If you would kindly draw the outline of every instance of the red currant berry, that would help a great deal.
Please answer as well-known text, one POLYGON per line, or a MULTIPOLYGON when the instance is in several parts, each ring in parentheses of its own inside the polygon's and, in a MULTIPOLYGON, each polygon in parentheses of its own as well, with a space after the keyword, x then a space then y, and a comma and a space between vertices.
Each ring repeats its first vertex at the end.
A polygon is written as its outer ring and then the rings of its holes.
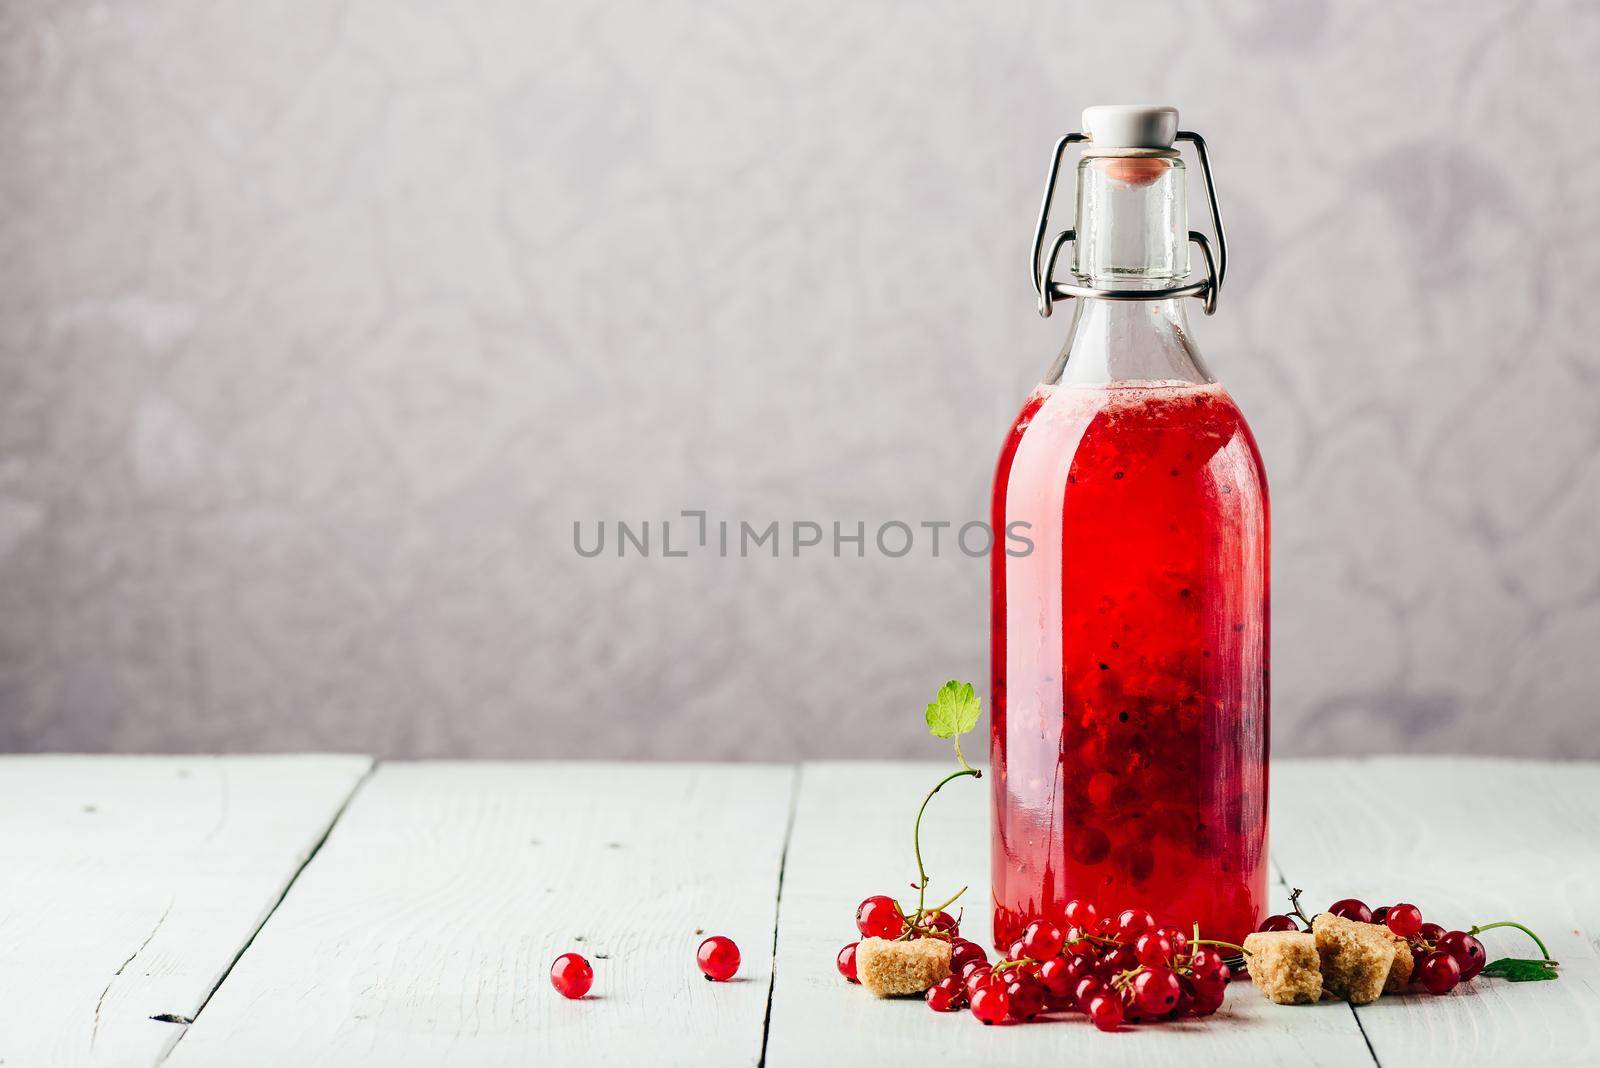
POLYGON ((919 933, 924 934, 940 935, 953 939, 959 932, 958 922, 947 913, 942 911, 931 911, 923 914, 917 925, 919 933))
POLYGON ((1057 926, 1047 921, 1039 920, 1029 925, 1021 939, 1023 956, 1042 961, 1054 957, 1061 952, 1064 941, 1063 933, 1057 926))
POLYGON ((1366 904, 1359 899, 1342 899, 1329 907, 1328 911, 1332 914, 1350 920, 1367 923, 1372 922, 1372 913, 1366 904))
POLYGON ((1133 986, 1136 1003, 1141 1011, 1150 1016, 1162 1016, 1177 1007, 1182 991, 1178 975, 1166 967, 1156 967, 1142 972, 1135 978, 1133 986))
POLYGON ((1445 928, 1436 923, 1424 922, 1419 930, 1417 938, 1428 943, 1435 943, 1446 934, 1445 928))
POLYGON ((1019 936, 1010 943, 1008 947, 1006 959, 1013 960, 1019 959, 1027 955, 1024 950, 1023 939, 1019 936))
POLYGON ((574 953, 567 953, 556 958, 552 965, 550 975, 551 984, 558 993, 569 999, 580 999, 591 989, 593 978, 593 971, 588 961, 581 955, 574 953))
POLYGON ((1105 916, 1097 919, 1089 931, 1093 936, 1109 937, 1113 934, 1116 923, 1116 917, 1105 916))
POLYGON ((1071 998, 1073 984, 1078 976, 1074 972, 1071 962, 1060 957, 1052 957, 1041 966, 1037 978, 1042 983, 1049 998, 1058 1003, 1067 1003, 1071 998))
POLYGON ((1189 942, 1189 936, 1175 927, 1159 927, 1158 932, 1167 938, 1173 944, 1175 956, 1182 956, 1187 953, 1189 942))
POLYGON ((1424 957, 1420 968, 1422 985, 1433 995, 1446 995, 1461 982, 1462 972, 1456 958, 1447 952, 1437 950, 1424 957))
POLYGON ((950 968, 951 972, 959 976, 966 965, 971 962, 986 962, 988 958, 986 952, 982 946, 977 943, 967 940, 958 938, 953 941, 950 968))
POLYGON ((898 905, 893 898, 883 895, 875 895, 862 901, 856 913, 856 924, 863 937, 897 938, 905 930, 904 920, 898 905))
POLYGON ((982 987, 970 996, 970 1009, 973 1015, 986 1025, 992 1025, 1005 1019, 1010 1009, 1010 997, 1005 987, 998 984, 990 984, 982 987))
POLYGON ((1293 918, 1285 915, 1275 914, 1265 918, 1258 927, 1257 931, 1266 932, 1299 931, 1300 927, 1293 918))
POLYGON ((1073 999, 1080 1009, 1087 1011, 1089 1002, 1095 997, 1105 993, 1108 989, 1103 980, 1096 976, 1090 975, 1081 978, 1077 983, 1073 991, 1073 999))
POLYGON ((1045 1008, 1046 992, 1041 982, 1035 977, 1024 974, 1013 979, 1006 988, 1009 1000, 1008 1013, 1012 1019, 1020 1021, 1030 1020, 1043 1012, 1045 1008))
POLYGON ((1191 954, 1190 967, 1198 983, 1215 981, 1226 984, 1228 972, 1225 960, 1219 952, 1203 947, 1191 954))
POLYGON ((1193 1003, 1190 1008, 1191 1013, 1198 1017, 1208 1016, 1216 1012, 1225 1001, 1226 981, 1207 982, 1196 980, 1194 986, 1193 1003))
MULTIPOLYGON (((1410 939, 1418 934, 1422 926, 1422 914, 1417 906, 1407 903, 1398 903, 1388 909, 1382 922, 1386 925, 1391 932, 1403 939, 1410 939)), ((1375 913, 1374 922, 1378 922, 1375 913)))
POLYGON ((856 953, 858 943, 853 942, 844 946, 838 953, 836 959, 836 965, 839 973, 851 983, 859 983, 856 967, 856 953))
POLYGON ((1176 951, 1171 939, 1159 931, 1147 931, 1138 937, 1134 945, 1135 956, 1140 963, 1151 968, 1164 967, 1171 961, 1176 951))
POLYGON ((1079 899, 1073 899, 1067 903, 1063 911, 1063 917, 1070 926, 1085 929, 1091 928, 1098 918, 1097 910, 1093 904, 1079 899))
POLYGON ((981 989, 993 982, 993 972, 988 964, 980 964, 967 970, 963 977, 963 990, 969 1000, 981 989))
POLYGON ((731 939, 720 935, 707 938, 700 945, 697 954, 698 966, 708 980, 719 982, 728 981, 737 971, 741 960, 739 951, 736 945, 731 939))
POLYGON ((1448 953, 1460 967, 1462 981, 1469 981, 1482 971, 1487 962, 1485 948, 1476 937, 1461 931, 1449 931, 1437 941, 1436 949, 1448 953))
POLYGON ((1124 1019, 1124 1011, 1121 999, 1111 994, 1101 993, 1092 998, 1085 1009, 1096 1029, 1107 1032, 1117 1031, 1124 1019))
POLYGON ((1146 910, 1129 908, 1121 912, 1116 919, 1116 936, 1119 941, 1130 943, 1146 930, 1155 925, 1153 916, 1146 910))
POLYGON ((925 995, 928 1006, 935 1012, 951 1012, 961 1008, 964 1001, 964 996, 958 981, 951 975, 929 987, 925 995))

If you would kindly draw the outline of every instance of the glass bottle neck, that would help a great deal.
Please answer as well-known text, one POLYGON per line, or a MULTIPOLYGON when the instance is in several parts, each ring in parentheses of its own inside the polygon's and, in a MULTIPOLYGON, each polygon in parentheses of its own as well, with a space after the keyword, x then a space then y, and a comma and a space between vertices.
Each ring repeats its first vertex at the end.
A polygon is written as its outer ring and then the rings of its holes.
MULTIPOLYGON (((1117 289, 1166 288, 1189 274, 1184 164, 1176 156, 1088 157, 1079 166, 1076 235, 1072 270, 1086 285, 1117 289)), ((1067 341, 1046 382, 1076 385, 1159 382, 1208 383, 1214 381, 1204 367, 1190 332, 1184 298, 1143 301, 1114 301, 1096 298, 1078 298, 1067 341)))

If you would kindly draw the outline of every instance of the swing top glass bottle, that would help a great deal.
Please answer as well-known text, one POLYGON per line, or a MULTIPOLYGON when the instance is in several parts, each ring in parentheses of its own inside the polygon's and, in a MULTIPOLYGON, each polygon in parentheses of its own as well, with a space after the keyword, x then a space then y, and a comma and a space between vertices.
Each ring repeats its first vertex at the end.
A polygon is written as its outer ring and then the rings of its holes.
POLYGON ((1040 385, 1027 398, 1003 445, 993 489, 993 529, 1026 521, 1034 551, 1012 557, 1001 542, 992 553, 991 662, 994 938, 1002 948, 1036 915, 1066 926, 1062 908, 1074 898, 1092 902, 1103 917, 1129 907, 1149 908, 1158 921, 1237 943, 1253 928, 1265 905, 1268 718, 1268 521, 1266 480, 1255 442, 1235 403, 1207 372, 1191 336, 1185 304, 1193 297, 1213 311, 1226 269, 1226 249, 1202 139, 1178 132, 1174 108, 1089 108, 1084 130, 1058 143, 1035 244, 1034 279, 1043 315, 1063 298, 1077 298, 1067 343, 1040 385), (1088 145, 1077 172, 1076 225, 1043 250, 1051 199, 1062 157, 1077 142, 1088 145), (1193 142, 1201 163, 1218 247, 1187 228, 1186 167, 1173 144, 1193 142), (1052 279, 1056 259, 1071 244, 1071 281, 1052 279), (1189 279, 1191 245, 1202 253, 1205 276, 1189 279))

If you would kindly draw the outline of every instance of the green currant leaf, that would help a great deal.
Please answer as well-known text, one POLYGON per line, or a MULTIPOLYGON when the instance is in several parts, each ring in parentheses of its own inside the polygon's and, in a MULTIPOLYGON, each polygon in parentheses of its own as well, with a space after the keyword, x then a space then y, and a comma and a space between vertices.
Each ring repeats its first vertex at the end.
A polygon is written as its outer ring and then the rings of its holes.
POLYGON ((950 680, 939 690, 934 701, 927 706, 925 719, 930 733, 936 737, 948 739, 970 731, 976 726, 981 713, 981 704, 972 684, 950 680))
POLYGON ((1480 974, 1486 976, 1503 978, 1511 982, 1523 982, 1556 979, 1558 975, 1556 962, 1547 960, 1508 958, 1499 959, 1487 965, 1480 974))

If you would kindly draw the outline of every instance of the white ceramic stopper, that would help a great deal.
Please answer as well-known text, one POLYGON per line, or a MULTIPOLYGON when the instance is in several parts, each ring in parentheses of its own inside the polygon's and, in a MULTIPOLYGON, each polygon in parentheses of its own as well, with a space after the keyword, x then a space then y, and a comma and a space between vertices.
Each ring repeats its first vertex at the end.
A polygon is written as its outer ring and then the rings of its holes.
POLYGON ((1083 131, 1088 134, 1095 150, 1133 149, 1146 150, 1171 149, 1178 129, 1178 111, 1175 107, 1150 105, 1103 105, 1086 108, 1082 115, 1083 131))

